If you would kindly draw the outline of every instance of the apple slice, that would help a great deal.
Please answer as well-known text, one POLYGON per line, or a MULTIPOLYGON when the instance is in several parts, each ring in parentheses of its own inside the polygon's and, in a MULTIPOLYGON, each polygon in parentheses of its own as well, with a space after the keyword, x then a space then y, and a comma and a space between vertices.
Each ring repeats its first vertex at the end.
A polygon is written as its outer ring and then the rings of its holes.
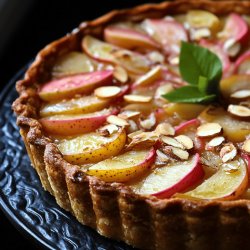
POLYGON ((55 63, 52 69, 52 74, 53 78, 60 78, 64 76, 69 75, 87 72, 91 72, 95 70, 96 66, 96 63, 92 60, 85 54, 80 52, 74 51, 63 55, 58 58, 55 63))
POLYGON ((223 31, 218 34, 219 38, 220 38, 223 40, 233 39, 233 41, 243 43, 248 39, 249 33, 249 29, 248 25, 244 19, 239 15, 235 13, 233 13, 229 15, 226 21, 225 27, 224 27, 223 31))
POLYGON ((236 60, 235 65, 234 73, 237 74, 250 74, 250 52, 249 50, 247 51, 243 54, 236 60))
POLYGON ((211 106, 213 107, 209 107, 202 112, 198 118, 200 119, 202 123, 209 123, 211 122, 220 124, 223 128, 223 133, 226 138, 230 141, 235 142, 240 142, 244 141, 246 137, 250 134, 250 124, 249 122, 238 119, 236 117, 232 116, 226 111, 223 108, 219 107, 215 107, 211 106))
POLYGON ((149 150, 131 151, 125 153, 106 160, 100 162, 92 166, 88 169, 87 174, 95 176, 105 181, 110 182, 124 182, 129 181, 133 179, 142 175, 147 169, 149 170, 155 159, 155 151, 153 148, 149 150))
POLYGON ((117 113, 117 109, 109 110, 111 109, 105 109, 103 110, 92 113, 73 115, 57 115, 44 118, 43 118, 39 120, 43 127, 46 132, 51 134, 64 135, 74 135, 83 133, 87 133, 93 131, 101 126, 106 120, 108 116, 112 115, 117 113))
POLYGON ((124 68, 128 71, 135 74, 143 74, 147 72, 150 68, 151 63, 148 58, 138 53, 133 52, 129 50, 126 50, 109 43, 103 42, 91 36, 85 36, 82 42, 82 47, 85 52, 91 57, 97 60, 114 64, 118 64, 124 68))
POLYGON ((175 127, 175 131, 177 135, 178 134, 185 133, 186 130, 192 130, 192 128, 196 128, 200 125, 200 121, 196 118, 189 120, 182 123, 175 127))
POLYGON ((45 117, 54 115, 77 114, 84 114, 94 112, 103 109, 107 107, 109 103, 109 101, 104 99, 101 99, 93 95, 89 96, 85 96, 78 98, 56 102, 46 104, 40 111, 40 115, 41 117, 45 117))
POLYGON ((92 90, 101 85, 110 84, 113 78, 113 70, 106 70, 104 71, 99 71, 88 73, 78 74, 50 81, 41 86, 39 93, 40 98, 45 101, 54 101, 60 99, 73 97, 77 94, 86 94, 91 92, 92 90))
POLYGON ((116 155, 122 150, 126 142, 126 133, 124 129, 119 129, 118 132, 113 133, 111 136, 106 137, 94 132, 92 133, 86 134, 76 137, 72 139, 67 139, 61 140, 58 144, 59 149, 63 155, 64 159, 73 164, 78 164, 95 163, 116 155))
POLYGON ((187 33, 182 24, 179 23, 173 20, 167 19, 148 19, 143 22, 142 26, 148 34, 154 38, 155 40, 161 44, 168 55, 171 54, 178 55, 180 51, 180 45, 181 41, 188 41, 188 38, 187 33))
POLYGON ((194 189, 184 194, 190 197, 201 199, 206 199, 211 200, 209 199, 224 200, 233 200, 237 198, 244 193, 248 185, 248 176, 246 163, 240 158, 239 159, 226 163, 220 166, 217 172, 194 189))
POLYGON ((153 195, 159 198, 168 198, 175 194, 175 193, 183 191, 189 188, 194 185, 203 178, 204 172, 202 167, 199 163, 199 155, 197 154, 191 158, 187 161, 183 162, 175 162, 165 166, 152 170, 150 174, 145 178, 144 177, 141 181, 131 185, 131 187, 135 193, 143 195, 153 195))
POLYGON ((105 40, 109 43, 116 45, 123 48, 130 49, 143 47, 152 49, 153 48, 158 48, 159 46, 160 45, 149 36, 138 31, 132 29, 112 26, 105 28, 104 33, 105 40))

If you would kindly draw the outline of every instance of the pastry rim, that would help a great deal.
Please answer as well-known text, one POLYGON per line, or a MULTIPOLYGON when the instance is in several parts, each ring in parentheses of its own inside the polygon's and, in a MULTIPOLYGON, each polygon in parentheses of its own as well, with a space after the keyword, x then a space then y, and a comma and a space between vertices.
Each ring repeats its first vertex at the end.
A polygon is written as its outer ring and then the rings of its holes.
MULTIPOLYGON (((54 59, 61 53, 75 49, 79 49, 82 36, 86 34, 91 34, 98 35, 103 26, 118 20, 124 20, 124 16, 128 15, 130 20, 141 20, 148 16, 149 12, 154 16, 162 16, 167 13, 173 14, 177 12, 184 12, 189 9, 197 9, 202 8, 220 14, 226 14, 233 10, 242 14, 250 14, 250 1, 229 1, 217 2, 215 7, 214 2, 205 0, 197 1, 193 0, 189 1, 182 1, 164 2, 160 4, 147 4, 127 10, 113 11, 93 21, 85 22, 81 23, 78 29, 74 30, 69 34, 62 38, 48 45, 43 49, 39 53, 32 64, 27 71, 23 80, 17 82, 16 88, 19 94, 18 98, 13 104, 13 108, 17 116, 17 123, 19 127, 32 163, 40 177, 44 188, 54 195, 59 205, 65 209, 72 212, 80 222, 97 229, 102 235, 124 241, 136 247, 144 248, 147 244, 143 242, 143 237, 139 238, 140 232, 136 231, 135 236, 127 234, 124 223, 127 224, 126 217, 131 217, 128 225, 135 223, 139 227, 136 221, 142 217, 132 218, 139 208, 145 206, 145 209, 152 218, 150 220, 158 215, 164 216, 164 211, 171 211, 169 216, 174 212, 170 209, 176 208, 180 211, 178 216, 183 216, 186 222, 189 217, 196 219, 196 227, 202 227, 199 226, 206 217, 213 216, 217 217, 226 216, 227 221, 235 219, 240 215, 241 221, 249 221, 250 212, 250 200, 218 201, 185 200, 180 198, 173 198, 160 200, 152 196, 148 196, 136 195, 128 188, 122 184, 114 183, 106 183, 94 177, 85 175, 78 166, 70 164, 63 159, 61 154, 54 143, 42 133, 42 126, 37 120, 40 101, 38 100, 36 90, 38 82, 43 82, 48 77, 45 72, 50 66, 54 59), (117 229, 108 229, 106 224, 110 223, 112 226, 112 221, 108 222, 110 211, 114 210, 114 203, 117 210, 113 212, 120 216, 122 232, 117 229), (84 198, 79 197, 79 189, 84 187, 84 198), (111 198, 111 202, 105 200, 105 196, 111 198), (81 212, 81 201, 86 203, 83 207, 81 212), (104 203, 106 212, 101 211, 104 203), (125 214, 125 219, 121 218, 123 213, 125 214), (83 213, 87 213, 88 219, 83 213), (103 222, 104 218, 108 220, 103 222)), ((188 231, 185 233, 190 233, 189 227, 192 229, 193 221, 184 226, 188 231)), ((160 248, 164 243, 153 241, 155 248, 160 248)), ((161 228, 157 221, 153 221, 155 230, 161 228)), ((166 227, 172 228, 175 222, 173 218, 166 227)), ((159 235, 154 235, 154 239, 159 238, 159 235)), ((250 227, 249 222, 245 226, 250 227)), ((115 219, 119 222, 119 217, 115 219)))

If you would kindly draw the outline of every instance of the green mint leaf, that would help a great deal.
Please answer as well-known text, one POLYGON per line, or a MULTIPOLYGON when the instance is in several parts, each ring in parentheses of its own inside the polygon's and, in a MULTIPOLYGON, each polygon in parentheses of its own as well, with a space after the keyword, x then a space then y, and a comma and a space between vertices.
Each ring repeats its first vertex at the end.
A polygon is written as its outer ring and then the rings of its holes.
POLYGON ((199 75, 198 84, 198 88, 201 93, 206 94, 208 86, 209 82, 208 84, 208 79, 206 77, 200 76, 199 75))
POLYGON ((197 85, 199 77, 202 76, 207 78, 209 83, 213 85, 213 90, 217 86, 220 79, 222 75, 222 64, 218 56, 213 53, 207 49, 191 43, 183 42, 182 43, 180 55, 180 72, 183 79, 187 82, 192 85, 197 85))
POLYGON ((203 93, 200 92, 198 87, 197 86, 189 85, 188 86, 184 86, 168 93, 162 96, 171 102, 184 103, 205 103, 212 102, 216 97, 216 95, 207 95, 203 93))

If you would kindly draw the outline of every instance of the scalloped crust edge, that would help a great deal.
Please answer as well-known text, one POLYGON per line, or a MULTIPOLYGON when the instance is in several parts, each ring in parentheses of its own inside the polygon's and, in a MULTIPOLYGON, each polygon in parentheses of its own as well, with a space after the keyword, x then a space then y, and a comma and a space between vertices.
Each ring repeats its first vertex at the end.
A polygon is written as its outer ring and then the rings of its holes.
POLYGON ((17 82, 16 87, 20 97, 13 103, 13 108, 17 116, 17 122, 32 164, 40 177, 43 187, 53 195, 60 206, 74 215, 80 223, 96 229, 101 235, 118 240, 124 241, 133 246, 143 249, 157 249, 162 250, 171 249, 249 249, 250 241, 250 201, 245 200, 227 201, 209 201, 187 200, 174 198, 162 200, 148 196, 139 196, 131 192, 126 186, 116 183, 105 183, 94 177, 88 176, 77 166, 72 165, 63 160, 62 156, 55 144, 43 134, 42 127, 37 120, 40 103, 36 90, 38 86, 49 78, 48 72, 56 58, 61 54, 80 49, 80 42, 83 35, 88 34, 100 36, 104 26, 112 22, 129 19, 137 22, 147 17, 158 18, 168 14, 175 14, 182 13, 190 9, 204 9, 222 15, 233 11, 242 14, 250 14, 250 1, 231 1, 215 2, 203 0, 199 1, 186 1, 166 2, 159 4, 147 4, 129 10, 113 11, 91 22, 84 22, 76 30, 64 37, 50 44, 41 50, 21 81, 17 82))

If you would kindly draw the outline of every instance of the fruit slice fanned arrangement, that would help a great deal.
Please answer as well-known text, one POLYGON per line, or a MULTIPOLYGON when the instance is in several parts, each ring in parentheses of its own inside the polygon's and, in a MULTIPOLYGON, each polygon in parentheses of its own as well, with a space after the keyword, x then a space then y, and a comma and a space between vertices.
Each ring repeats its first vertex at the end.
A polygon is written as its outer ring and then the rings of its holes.
POLYGON ((185 14, 159 19, 148 19, 135 23, 114 23, 104 28, 102 39, 89 35, 84 36, 81 43, 82 51, 73 51, 62 56, 54 63, 51 74, 54 78, 40 87, 38 96, 44 101, 40 111, 40 121, 46 134, 56 143, 65 160, 73 164, 78 164, 86 174, 107 182, 121 182, 137 194, 145 196, 151 195, 161 199, 173 197, 180 197, 188 199, 223 200, 237 199, 243 197, 248 188, 248 178, 250 146, 250 86, 249 63, 250 59, 249 34, 249 26, 244 17, 232 12, 226 19, 203 10, 192 10, 185 14), (183 69, 183 58, 189 59, 184 50, 189 49, 194 55, 190 63, 195 73, 200 70, 197 80, 183 69), (192 66, 194 58, 196 65, 192 66), (181 89, 187 91, 182 94, 181 89))

